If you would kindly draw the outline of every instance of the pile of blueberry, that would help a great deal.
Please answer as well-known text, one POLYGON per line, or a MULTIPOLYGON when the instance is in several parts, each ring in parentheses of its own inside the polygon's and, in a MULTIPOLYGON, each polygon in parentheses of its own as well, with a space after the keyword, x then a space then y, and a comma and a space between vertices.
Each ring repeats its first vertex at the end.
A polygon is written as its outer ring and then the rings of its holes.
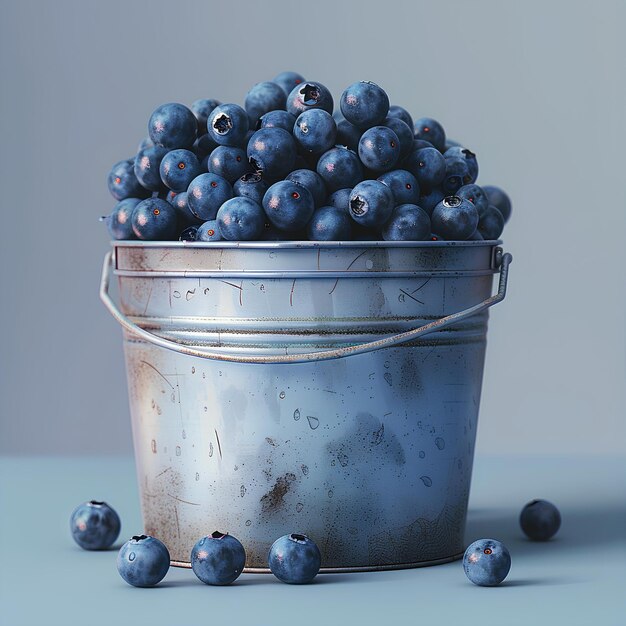
MULTIPOLYGON (((228 585, 235 581, 243 571, 246 559, 244 546, 232 535, 216 531, 196 541, 191 552, 192 570, 201 581, 209 585, 228 585)), ((141 534, 134 536, 120 548, 117 559, 117 569, 125 582, 137 587, 153 587, 165 577, 170 565, 170 556, 166 546, 157 538, 141 534)), ((315 542, 305 535, 292 533, 279 538, 271 546, 268 557, 268 564, 272 573, 283 582, 291 584, 303 584, 311 582, 320 570, 321 554, 315 542)), ((118 537, 121 525, 118 514, 107 503, 92 500, 78 506, 71 515, 70 528, 73 538, 80 547, 87 550, 102 550, 110 548, 118 537)), ((466 549, 463 559, 463 569, 470 581, 479 586, 497 586, 508 576, 511 564, 510 553, 504 544, 494 539, 478 539, 466 549)), ((547 541, 555 535, 561 524, 561 516, 556 506, 545 500, 533 500, 524 507, 520 516, 520 525, 527 537, 535 541, 547 541)))
POLYGON ((211 99, 196 100, 190 108, 178 103, 161 104, 151 115, 148 126, 149 136, 140 143, 137 156, 115 163, 108 176, 108 188, 118 203, 105 221, 113 239, 205 241, 292 240, 334 241, 339 240, 498 240, 512 210, 507 193, 495 186, 477 186, 478 164, 474 152, 447 138, 443 127, 434 119, 423 117, 414 122, 406 108, 390 104, 385 90, 370 81, 352 83, 341 95, 337 111, 330 91, 320 82, 308 81, 295 72, 283 72, 270 81, 255 84, 245 96, 244 107, 211 99))

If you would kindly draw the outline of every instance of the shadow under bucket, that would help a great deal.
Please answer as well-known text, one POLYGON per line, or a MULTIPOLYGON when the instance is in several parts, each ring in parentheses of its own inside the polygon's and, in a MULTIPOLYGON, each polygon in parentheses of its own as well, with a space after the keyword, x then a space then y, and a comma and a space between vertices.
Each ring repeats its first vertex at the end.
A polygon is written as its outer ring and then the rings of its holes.
POLYGON ((415 567, 454 560, 461 557, 485 354, 488 308, 504 298, 510 257, 493 242, 298 242, 194 243, 116 242, 105 260, 100 297, 123 328, 134 444, 145 531, 166 543, 174 565, 189 566, 190 551, 197 539, 218 529, 240 539, 247 552, 246 571, 267 571, 267 554, 273 541, 286 533, 303 533, 314 539, 322 552, 322 571, 350 571, 415 567), (120 309, 108 294, 111 272, 118 277, 120 309), (500 272, 499 292, 491 296, 493 274, 500 272))

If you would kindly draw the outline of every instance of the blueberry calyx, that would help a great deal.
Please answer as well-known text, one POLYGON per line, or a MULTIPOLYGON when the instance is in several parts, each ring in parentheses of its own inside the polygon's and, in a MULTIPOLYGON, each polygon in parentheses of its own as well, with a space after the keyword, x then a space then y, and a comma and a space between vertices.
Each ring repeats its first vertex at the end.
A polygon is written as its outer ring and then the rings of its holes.
POLYGON ((220 135, 224 135, 228 133, 233 127, 232 121, 230 117, 225 114, 221 114, 214 119, 213 126, 214 130, 220 135))
POLYGON ((142 541, 148 539, 148 536, 143 534, 141 535, 136 535, 131 538, 131 541, 133 541, 137 542, 142 541))
POLYGON ((316 104, 319 100, 320 94, 318 87, 314 85, 307 83, 301 88, 299 92, 302 96, 302 100, 305 105, 311 106, 316 104))
POLYGON ((91 500, 90 502, 89 500, 89 505, 94 506, 101 506, 105 505, 105 502, 101 501, 91 500))
POLYGON ((289 539, 297 543, 306 543, 307 539, 306 535, 298 534, 294 533, 289 535, 289 539))
POLYGON ((360 196, 356 196, 350 200, 350 207, 353 213, 358 216, 363 215, 367 212, 367 205, 366 201, 361 198, 360 196))
POLYGON ((219 531, 215 530, 211 535, 212 538, 215 539, 222 539, 227 536, 228 536, 228 533, 223 533, 219 531))
POLYGON ((309 130, 308 126, 305 122, 301 122, 299 125, 299 127, 300 131, 304 134, 308 134, 309 130))
MULTIPOLYGON (((252 172, 248 172, 242 175, 240 178, 241 181, 247 183, 254 183, 262 181, 262 176, 259 168, 255 170, 257 171, 252 172)), ((250 164, 253 165, 253 160, 255 164, 257 163, 254 159, 250 159, 250 164)))
POLYGON ((253 170, 253 174, 255 174, 259 176, 259 180, 261 179, 263 170, 262 165, 258 160, 253 157, 249 157, 249 163, 251 167, 253 170))
POLYGON ((454 208, 460 206, 462 202, 462 199, 457 196, 447 196, 442 201, 444 206, 448 208, 454 208))
POLYGON ((461 152, 469 159, 474 158, 476 158, 476 154, 471 151, 472 150, 467 149, 463 149, 461 152))

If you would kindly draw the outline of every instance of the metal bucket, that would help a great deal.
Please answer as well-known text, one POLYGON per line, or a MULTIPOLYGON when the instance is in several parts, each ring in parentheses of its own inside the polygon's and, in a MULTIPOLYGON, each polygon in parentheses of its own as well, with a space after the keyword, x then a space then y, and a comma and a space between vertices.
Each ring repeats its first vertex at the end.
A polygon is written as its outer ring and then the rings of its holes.
POLYGON ((198 538, 217 529, 234 535, 246 546, 248 571, 266 571, 269 546, 279 536, 296 531, 311 536, 321 548, 323 571, 351 571, 413 567, 449 561, 461 557, 485 353, 488 307, 504 299, 510 258, 493 242, 209 243, 205 244, 117 242, 105 260, 101 288, 102 300, 123 328, 136 461, 145 531, 165 541, 174 565, 189 566, 190 550, 198 538), (111 271, 118 277, 120 310, 108 294, 111 271), (491 295, 493 273, 500 272, 499 293, 491 295))

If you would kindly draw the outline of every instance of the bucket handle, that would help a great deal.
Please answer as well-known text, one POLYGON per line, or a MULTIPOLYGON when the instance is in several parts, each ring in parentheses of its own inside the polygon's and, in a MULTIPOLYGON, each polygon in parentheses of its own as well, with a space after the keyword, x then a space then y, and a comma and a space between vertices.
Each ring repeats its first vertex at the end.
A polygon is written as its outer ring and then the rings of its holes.
POLYGON ((105 257, 100 287, 100 298, 111 314, 124 329, 150 343, 183 354, 213 360, 244 363, 274 364, 312 362, 335 359, 373 351, 404 343, 454 324, 481 312, 503 300, 506 294, 509 265, 512 261, 512 256, 508 253, 503 254, 501 249, 497 248, 494 258, 500 270, 500 275, 498 292, 479 303, 459 312, 441 318, 414 329, 381 339, 361 344, 317 352, 279 355, 240 355, 208 350, 203 350, 163 338, 140 327, 121 312, 109 294, 109 287, 113 264, 113 252, 109 251, 105 257))

